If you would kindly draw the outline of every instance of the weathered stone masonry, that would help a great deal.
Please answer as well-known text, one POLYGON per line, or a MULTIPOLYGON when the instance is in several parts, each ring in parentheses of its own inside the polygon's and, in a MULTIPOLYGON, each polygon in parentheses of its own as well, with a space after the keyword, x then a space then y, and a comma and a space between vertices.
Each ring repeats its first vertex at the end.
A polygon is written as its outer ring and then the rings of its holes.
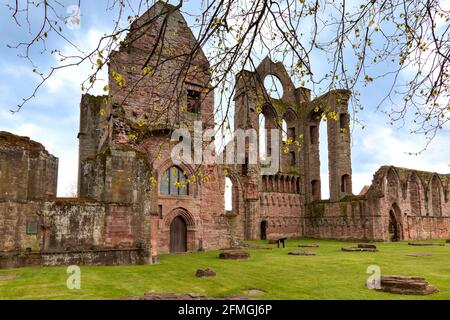
POLYGON ((149 224, 144 215, 142 202, 121 201, 122 199, 105 198, 99 201, 94 198, 56 198, 56 191, 58 160, 47 152, 42 145, 25 137, 19 137, 0 131, 0 167, 2 191, 0 195, 0 267, 9 267, 41 264, 45 265, 60 264, 104 264, 147 263, 149 254, 148 240, 142 238, 142 228, 149 224))
MULTIPOLYGON (((5 132, 0 132, 0 268, 39 265, 72 264, 137 264, 152 263, 160 253, 204 250, 230 247, 246 239, 270 239, 284 237, 309 237, 333 239, 391 241, 417 239, 447 238, 449 229, 450 205, 449 201, 450 175, 383 166, 375 173, 373 181, 360 195, 353 195, 348 103, 351 93, 346 90, 334 90, 312 99, 308 88, 295 87, 283 65, 267 58, 253 71, 244 71, 236 76, 234 129, 255 129, 260 135, 259 117, 265 116, 265 129, 276 129, 284 120, 288 137, 299 142, 297 147, 282 145, 279 157, 280 169, 274 174, 265 174, 261 164, 202 165, 181 164, 177 166, 172 162, 171 151, 178 141, 171 141, 172 132, 181 127, 192 134, 195 121, 201 120, 203 129, 214 128, 214 93, 209 90, 209 63, 200 48, 191 56, 191 51, 198 43, 180 12, 176 10, 168 16, 164 46, 157 45, 159 54, 150 60, 147 67, 143 69, 143 65, 153 48, 164 17, 174 7, 159 2, 132 24, 131 30, 117 52, 111 54, 109 66, 109 94, 102 96, 83 95, 80 104, 78 198, 56 198, 58 159, 48 153, 40 143, 5 132), (330 199, 321 199, 319 124, 327 118, 330 199), (269 74, 279 79, 284 93, 280 99, 270 98, 262 83, 269 74), (224 203, 225 178, 232 182, 232 209, 226 211, 224 203)), ((268 133, 266 139, 268 147, 272 138, 268 133)), ((267 149, 268 156, 276 153, 267 149)))

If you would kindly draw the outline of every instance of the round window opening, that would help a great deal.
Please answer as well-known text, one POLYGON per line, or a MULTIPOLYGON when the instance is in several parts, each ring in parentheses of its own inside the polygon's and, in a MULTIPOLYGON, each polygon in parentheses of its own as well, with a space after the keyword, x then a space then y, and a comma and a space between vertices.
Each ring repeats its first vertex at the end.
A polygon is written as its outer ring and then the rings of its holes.
POLYGON ((268 75, 264 80, 264 86, 266 90, 266 91, 271 98, 277 99, 281 99, 283 96, 283 87, 280 81, 277 77, 272 75, 268 75))

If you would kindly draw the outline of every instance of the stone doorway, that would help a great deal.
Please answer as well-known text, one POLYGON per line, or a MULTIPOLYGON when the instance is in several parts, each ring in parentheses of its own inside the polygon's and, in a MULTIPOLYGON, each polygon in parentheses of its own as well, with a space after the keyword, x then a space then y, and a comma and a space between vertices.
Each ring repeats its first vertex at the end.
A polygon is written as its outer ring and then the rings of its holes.
POLYGON ((261 222, 260 228, 261 240, 267 240, 267 226, 268 228, 267 220, 266 222, 265 220, 261 222))
POLYGON ((394 210, 390 210, 389 215, 389 225, 388 229, 389 233, 389 240, 393 242, 396 242, 401 240, 400 230, 395 214, 394 210))
POLYGON ((173 220, 170 226, 170 253, 178 253, 187 251, 187 226, 185 220, 180 216, 176 216, 173 220))

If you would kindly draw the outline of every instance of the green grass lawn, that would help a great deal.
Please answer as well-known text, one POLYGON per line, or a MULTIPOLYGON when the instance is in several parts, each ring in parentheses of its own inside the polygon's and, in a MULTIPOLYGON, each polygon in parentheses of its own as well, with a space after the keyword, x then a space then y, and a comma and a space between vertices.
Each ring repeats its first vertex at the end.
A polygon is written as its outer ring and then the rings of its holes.
MULTIPOLYGON (((69 290, 66 286, 66 267, 39 267, 4 270, 0 270, 0 275, 16 274, 16 279, 0 281, 0 299, 108 299, 142 295, 146 292, 160 292, 193 293, 216 297, 237 295, 244 296, 247 289, 260 289, 266 292, 256 297, 263 299, 450 299, 450 245, 439 247, 415 247, 402 243, 376 243, 380 251, 375 253, 342 252, 340 247, 353 245, 350 243, 320 240, 289 240, 285 249, 262 250, 248 250, 251 254, 251 259, 242 261, 225 261, 218 258, 218 251, 177 255, 162 255, 159 265, 103 267, 81 266, 81 290, 69 290), (439 293, 428 296, 405 296, 376 292, 365 287, 365 282, 369 275, 365 271, 369 265, 379 265, 383 274, 422 276, 439 289, 439 293), (319 243, 321 248, 304 249, 317 252, 317 256, 288 256, 288 250, 305 250, 297 247, 298 243, 319 243), (198 268, 211 268, 217 272, 217 277, 198 279, 194 275, 198 268), (412 253, 433 253, 428 257, 409 257, 404 255, 412 253)), ((267 245, 265 241, 253 241, 252 244, 267 245)))

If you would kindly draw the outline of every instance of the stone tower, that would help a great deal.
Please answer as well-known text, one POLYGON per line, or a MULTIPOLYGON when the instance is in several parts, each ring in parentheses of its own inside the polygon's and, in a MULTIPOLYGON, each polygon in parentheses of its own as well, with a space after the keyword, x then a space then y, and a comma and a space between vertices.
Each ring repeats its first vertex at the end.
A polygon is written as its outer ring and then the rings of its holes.
POLYGON ((320 142, 319 131, 320 121, 326 120, 327 127, 328 149, 329 179, 330 201, 339 201, 343 196, 352 194, 351 140, 350 142, 350 136, 348 106, 348 101, 350 96, 350 92, 346 90, 333 90, 315 99, 309 103, 307 108, 303 109, 303 113, 305 138, 304 152, 305 156, 305 184, 307 197, 306 198, 307 202, 315 201, 320 199, 321 191, 320 166, 320 142))

